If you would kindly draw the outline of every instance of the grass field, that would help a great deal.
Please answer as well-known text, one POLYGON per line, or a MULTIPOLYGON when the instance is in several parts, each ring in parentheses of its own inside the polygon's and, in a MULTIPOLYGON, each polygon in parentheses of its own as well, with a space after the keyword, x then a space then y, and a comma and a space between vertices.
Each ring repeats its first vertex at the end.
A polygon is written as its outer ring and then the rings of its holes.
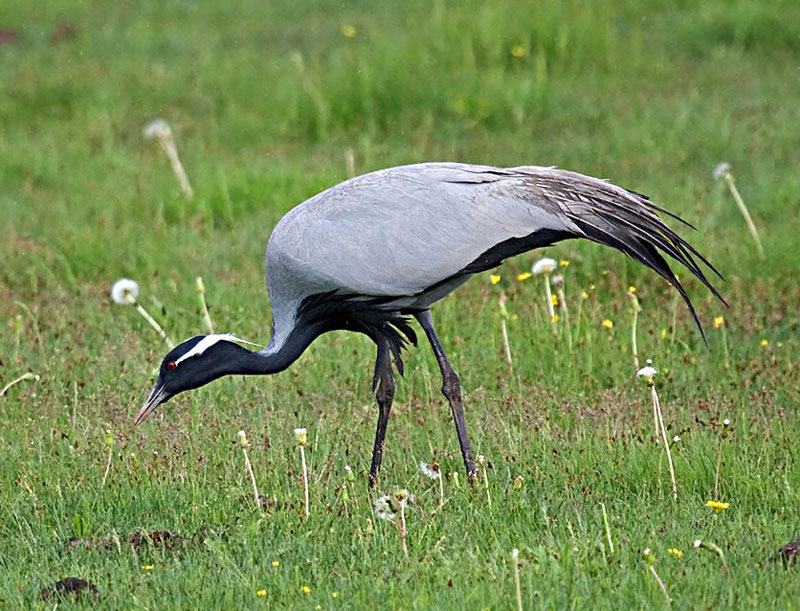
POLYGON ((800 598, 799 569, 770 560, 782 545, 800 536, 799 250, 800 4, 775 1, 512 2, 305 3, 5 0, 0 15, 0 207, 4 226, 0 243, 0 387, 29 371, 42 377, 14 384, 0 400, 0 607, 52 607, 39 590, 62 577, 77 576, 97 584, 98 599, 82 595, 75 604, 113 609, 232 608, 516 609, 513 551, 516 547, 524 608, 666 608, 653 568, 677 608, 792 608, 800 598), (358 173, 402 163, 446 160, 505 165, 555 165, 602 177, 643 192, 700 229, 677 228, 721 269, 727 309, 681 271, 708 334, 708 351, 675 293, 653 274, 621 254, 587 243, 568 242, 503 263, 496 285, 483 273, 434 309, 440 334, 464 385, 467 421, 475 452, 486 456, 487 485, 468 486, 433 355, 424 343, 406 355, 406 377, 399 382, 379 491, 369 491, 366 478, 377 411, 369 389, 375 348, 362 336, 337 333, 321 337, 291 369, 271 378, 226 379, 175 399, 137 429, 131 419, 151 388, 166 346, 133 308, 111 303, 108 290, 118 277, 134 277, 141 286, 140 301, 176 341, 204 331, 194 278, 202 274, 215 328, 266 343, 271 323, 263 276, 263 251, 272 226, 293 205, 347 177, 350 153, 358 173), (673 501, 664 449, 655 440, 649 390, 635 377, 630 344, 632 284, 639 299, 638 341, 641 358, 652 358, 673 456, 679 496, 673 501), (572 347, 563 319, 552 337, 540 279, 516 280, 542 254, 564 261, 572 347), (159 145, 142 137, 143 126, 158 116, 170 122, 196 195, 184 199, 159 145), (400 486, 418 498, 407 512, 408 558, 394 524, 375 519, 371 500, 400 486), (711 175, 718 162, 728 161, 765 244, 762 262, 726 184, 711 175), (306 518, 295 426, 309 429, 310 516, 306 518), (257 510, 236 434, 246 430, 256 481, 269 502, 257 510), (503 359, 497 299, 506 293, 513 373, 503 359), (439 484, 420 473, 418 461, 441 463, 445 503, 439 508, 439 484), (692 548, 697 539, 718 545, 731 574, 712 550, 692 548), (719 512, 705 505, 710 499, 730 504, 719 512))

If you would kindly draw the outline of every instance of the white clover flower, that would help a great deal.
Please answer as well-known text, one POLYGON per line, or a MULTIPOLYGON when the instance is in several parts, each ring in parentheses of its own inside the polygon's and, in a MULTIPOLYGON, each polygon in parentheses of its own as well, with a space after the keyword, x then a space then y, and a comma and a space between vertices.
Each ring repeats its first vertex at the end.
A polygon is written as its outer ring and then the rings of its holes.
POLYGON ((147 139, 168 137, 171 133, 171 130, 167 122, 163 119, 157 118, 146 125, 143 130, 143 136, 147 139))
POLYGON ((391 503, 391 497, 388 495, 384 495, 373 500, 373 511, 378 519, 389 521, 393 521, 397 514, 393 509, 391 503))
POLYGON ((534 275, 549 274, 553 272, 557 268, 557 263, 554 259, 550 258, 541 258, 532 265, 531 270, 534 275))
POLYGON ((112 287, 110 294, 113 301, 118 304, 124 305, 133 304, 138 296, 139 292, 139 286, 135 281, 127 278, 123 278, 116 281, 112 287))
POLYGON ((722 178, 731 171, 731 164, 727 162, 721 162, 714 167, 713 174, 713 178, 718 179, 722 178))
POLYGON ((423 475, 424 475, 430 479, 435 480, 439 479, 441 476, 441 471, 435 470, 427 465, 428 464, 420 460, 419 464, 419 468, 423 475))

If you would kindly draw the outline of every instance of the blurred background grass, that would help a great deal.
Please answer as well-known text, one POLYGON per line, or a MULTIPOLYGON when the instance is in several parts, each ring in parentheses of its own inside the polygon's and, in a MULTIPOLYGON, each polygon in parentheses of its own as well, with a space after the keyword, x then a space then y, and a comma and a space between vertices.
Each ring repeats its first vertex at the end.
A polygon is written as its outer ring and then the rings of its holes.
MULTIPOLYGON (((708 534, 721 537, 737 576, 737 605, 797 600, 791 574, 764 569, 763 559, 798 530, 797 402, 799 194, 800 4, 788 2, 419 2, 391 3, 5 1, 0 16, 0 114, 3 124, 0 148, 2 383, 29 369, 43 375, 41 382, 9 390, 0 418, 4 438, 2 564, 8 575, 1 599, 8 606, 32 605, 38 586, 73 571, 97 580, 107 606, 253 605, 263 583, 274 605, 509 606, 509 548, 525 546, 526 604, 546 606, 652 606, 662 601, 640 558, 640 548, 677 545, 708 534), (106 293, 116 278, 130 275, 142 284, 142 300, 176 339, 202 332, 193 279, 202 273, 217 328, 266 342, 270 315, 262 274, 265 242, 278 217, 305 198, 347 177, 349 151, 358 173, 402 163, 447 160, 504 165, 553 165, 599 176, 644 193, 697 226, 699 233, 680 229, 727 277, 720 287, 733 306, 725 311, 691 281, 690 288, 707 328, 715 314, 726 316, 731 367, 725 369, 720 330, 709 329, 710 352, 662 282, 622 256, 589 244, 564 243, 546 254, 572 261, 566 275, 570 308, 588 291, 575 351, 550 338, 539 284, 514 280, 539 254, 504 263, 498 287, 481 277, 436 308, 438 327, 464 383, 473 442, 492 462, 493 507, 481 506, 482 495, 448 488, 446 511, 432 517, 430 496, 410 546, 419 566, 399 560, 393 529, 369 533, 366 486, 357 519, 341 522, 335 493, 345 461, 366 469, 375 413, 368 387, 373 351, 366 339, 337 333, 320 339, 289 372, 270 380, 228 380, 172 402, 153 423, 134 431, 129 419, 146 392, 164 348, 132 310, 111 306, 106 293), (650 440, 646 394, 631 381, 628 285, 640 288, 640 354, 657 359, 670 432, 683 436, 675 464, 686 503, 670 505, 660 453, 650 440), (131 553, 64 549, 69 536, 105 536, 138 528, 167 528, 196 538, 179 557, 161 551, 159 570, 145 574, 131 553), (297 465, 290 432, 301 424, 313 431, 312 480, 328 508, 304 524, 298 517, 297 465), (157 116, 169 121, 197 196, 185 201, 158 146, 142 137, 143 126, 157 116), (722 488, 735 507, 716 519, 702 506, 713 478, 721 418, 732 416, 737 426, 722 488), (263 488, 278 504, 266 518, 251 511, 234 437, 240 427, 261 440, 251 453, 263 488), (728 160, 768 253, 762 264, 725 186, 711 171, 728 160), (514 375, 502 363, 496 299, 501 289, 508 293, 514 375), (619 558, 604 558, 597 502, 610 504, 619 558), (104 428, 113 428, 118 451, 107 487, 98 489, 106 458, 104 428), (517 474, 527 478, 524 495, 508 493, 517 474), (345 601, 315 596, 334 587, 348 595, 345 601), (604 317, 616 322, 611 334, 599 326, 604 317), (300 601, 306 579, 314 595, 300 601), (287 570, 273 572, 273 555, 287 570)), ((424 347, 410 354, 389 434, 384 476, 422 493, 415 461, 438 459, 447 471, 460 468, 455 434, 439 395, 435 362, 424 347)), ((723 574, 702 559, 660 567, 676 601, 690 606, 721 604, 726 588, 723 574)))

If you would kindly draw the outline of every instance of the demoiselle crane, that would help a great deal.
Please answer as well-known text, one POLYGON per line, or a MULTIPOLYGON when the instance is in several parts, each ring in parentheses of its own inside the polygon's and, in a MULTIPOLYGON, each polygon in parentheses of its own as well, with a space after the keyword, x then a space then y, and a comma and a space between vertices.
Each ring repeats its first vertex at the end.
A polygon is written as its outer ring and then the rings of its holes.
POLYGON ((687 268, 718 298, 722 298, 701 269, 697 260, 719 275, 700 253, 659 219, 658 212, 680 219, 649 202, 647 198, 599 179, 564 170, 533 166, 505 168, 453 163, 425 163, 381 170, 347 180, 322 192, 289 211, 275 226, 266 248, 266 277, 273 319, 271 340, 265 349, 253 351, 240 346, 243 341, 231 335, 193 336, 170 351, 162 362, 156 385, 134 420, 137 425, 146 419, 158 406, 180 392, 196 388, 226 375, 279 373, 291 365, 320 334, 337 329, 365 333, 378 347, 372 384, 379 410, 370 473, 371 484, 376 482, 384 447, 385 435, 395 389, 393 367, 403 374, 402 348, 417 339, 408 317, 414 317, 427 335, 442 374, 442 391, 451 409, 467 474, 473 479, 477 470, 472 458, 462 406, 459 380, 436 333, 430 307, 479 272, 493 268, 506 258, 569 238, 584 238, 618 249, 654 270, 680 292, 699 327, 698 317, 685 291, 661 254, 667 254, 687 268))

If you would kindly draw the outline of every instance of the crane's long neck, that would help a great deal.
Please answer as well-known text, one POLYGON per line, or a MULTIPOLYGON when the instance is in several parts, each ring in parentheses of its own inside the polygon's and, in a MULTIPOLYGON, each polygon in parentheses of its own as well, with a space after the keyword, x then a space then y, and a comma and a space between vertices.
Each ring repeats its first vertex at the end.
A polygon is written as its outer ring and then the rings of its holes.
POLYGON ((231 374, 260 375, 277 373, 284 370, 297 360, 314 339, 324 330, 318 326, 295 327, 286 337, 279 337, 274 333, 269 345, 261 351, 251 351, 243 349, 240 357, 234 365, 235 369, 231 374))

